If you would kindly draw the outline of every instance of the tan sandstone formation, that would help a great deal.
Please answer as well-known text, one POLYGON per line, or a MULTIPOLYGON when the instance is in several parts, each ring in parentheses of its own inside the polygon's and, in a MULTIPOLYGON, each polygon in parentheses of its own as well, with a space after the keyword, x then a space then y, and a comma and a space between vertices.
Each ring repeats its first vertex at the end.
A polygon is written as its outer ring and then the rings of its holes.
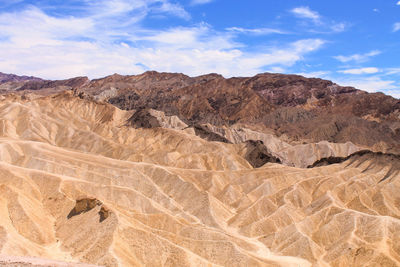
POLYGON ((398 156, 380 153, 355 154, 342 163, 308 169, 291 167, 270 162, 259 168, 253 168, 243 155, 243 145, 204 140, 191 131, 159 127, 146 129, 133 127, 128 123, 135 111, 123 111, 111 105, 77 97, 69 91, 58 95, 29 99, 9 95, 0 101, 0 255, 37 257, 69 262, 77 262, 110 266, 400 266, 400 193, 400 161, 398 156))

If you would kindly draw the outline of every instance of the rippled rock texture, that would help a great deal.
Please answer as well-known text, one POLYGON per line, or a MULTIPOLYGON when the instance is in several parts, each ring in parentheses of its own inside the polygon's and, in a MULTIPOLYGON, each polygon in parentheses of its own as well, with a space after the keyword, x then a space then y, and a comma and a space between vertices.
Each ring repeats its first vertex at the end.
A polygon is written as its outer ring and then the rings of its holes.
MULTIPOLYGON (((358 153, 338 163, 307 169, 269 162, 255 166, 246 157, 250 153, 263 154, 289 161, 294 145, 254 128, 240 131, 232 126, 208 126, 215 134, 225 128, 226 132, 219 134, 230 142, 209 141, 199 135, 187 121, 152 111, 137 114, 137 110, 123 110, 102 101, 75 95, 71 91, 44 97, 3 96, 0 102, 0 254, 35 257, 108 266, 400 266, 400 179, 399 158, 382 153, 358 153), (161 124, 156 127, 132 127, 132 118, 138 118, 151 116, 161 124), (265 138, 263 142, 245 142, 250 135, 265 138)), ((333 146, 326 143, 320 146, 333 146)))

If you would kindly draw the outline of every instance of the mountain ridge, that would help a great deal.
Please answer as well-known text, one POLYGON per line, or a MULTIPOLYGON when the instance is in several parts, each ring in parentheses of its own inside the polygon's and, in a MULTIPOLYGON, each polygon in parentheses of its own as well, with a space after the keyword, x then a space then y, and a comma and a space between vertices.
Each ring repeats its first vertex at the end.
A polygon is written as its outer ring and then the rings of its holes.
POLYGON ((33 81, 42 81, 43 79, 37 77, 31 76, 27 76, 23 75, 21 76, 13 74, 9 74, 1 72, 0 73, 0 83, 13 82, 33 81))
POLYGON ((116 74, 93 80, 83 77, 59 81, 42 81, 26 82, 19 88, 10 92, 43 94, 47 95, 69 89, 78 91, 97 100, 106 101, 124 110, 151 109, 162 111, 167 115, 177 116, 188 125, 212 124, 216 126, 242 124, 258 129, 263 132, 272 132, 277 136, 291 144, 314 143, 325 141, 336 143, 345 143, 349 141, 355 144, 376 151, 400 153, 400 100, 380 93, 369 93, 350 87, 341 87, 330 81, 314 78, 307 78, 297 75, 273 74, 269 73, 259 74, 253 77, 225 78, 217 74, 211 74, 193 77, 178 73, 162 73, 150 71, 142 74, 125 76, 116 74))

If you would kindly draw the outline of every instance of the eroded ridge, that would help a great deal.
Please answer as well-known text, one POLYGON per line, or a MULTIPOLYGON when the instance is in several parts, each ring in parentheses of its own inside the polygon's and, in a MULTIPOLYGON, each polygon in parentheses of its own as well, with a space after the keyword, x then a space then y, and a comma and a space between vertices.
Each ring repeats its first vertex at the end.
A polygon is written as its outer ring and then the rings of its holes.
POLYGON ((400 218, 399 199, 400 172, 392 171, 389 158, 376 158, 366 154, 351 158, 341 163, 309 169, 296 168, 270 162, 254 169, 243 156, 243 145, 209 141, 200 138, 187 129, 168 129, 160 127, 148 129, 135 129, 126 123, 133 113, 64 92, 60 95, 30 100, 10 96, 0 101, 0 254, 41 257, 69 262, 79 262, 110 266, 394 266, 400 265, 400 218))

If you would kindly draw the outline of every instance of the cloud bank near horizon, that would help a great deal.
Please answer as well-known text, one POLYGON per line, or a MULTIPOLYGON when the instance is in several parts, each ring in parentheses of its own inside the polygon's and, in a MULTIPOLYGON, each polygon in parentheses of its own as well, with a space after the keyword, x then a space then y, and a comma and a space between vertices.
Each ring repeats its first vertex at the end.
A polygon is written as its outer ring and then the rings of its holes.
MULTIPOLYGON (((180 72, 193 76, 214 72, 222 74, 226 77, 239 76, 249 76, 268 71, 272 72, 314 74, 318 77, 346 82, 359 88, 371 91, 382 90, 390 90, 391 94, 399 97, 398 84, 394 78, 399 76, 398 72, 389 71, 397 67, 363 66, 367 63, 385 53, 378 49, 352 54, 334 54, 329 57, 337 61, 336 69, 324 70, 318 61, 323 53, 328 53, 338 35, 348 31, 350 23, 329 18, 307 6, 298 6, 282 10, 280 15, 266 25, 243 25, 233 24, 228 27, 219 27, 218 22, 208 23, 206 12, 195 10, 211 5, 216 5, 219 1, 201 0, 193 0, 188 4, 164 0, 126 0, 98 1, 90 0, 51 4, 46 1, 36 1, 34 5, 30 1, 19 0, 0 5, 0 71, 4 72, 36 76, 49 79, 60 79, 84 75, 94 79, 114 73, 127 74, 137 74, 149 70, 172 72, 180 72)), ((391 34, 397 34, 395 29, 391 34)))

